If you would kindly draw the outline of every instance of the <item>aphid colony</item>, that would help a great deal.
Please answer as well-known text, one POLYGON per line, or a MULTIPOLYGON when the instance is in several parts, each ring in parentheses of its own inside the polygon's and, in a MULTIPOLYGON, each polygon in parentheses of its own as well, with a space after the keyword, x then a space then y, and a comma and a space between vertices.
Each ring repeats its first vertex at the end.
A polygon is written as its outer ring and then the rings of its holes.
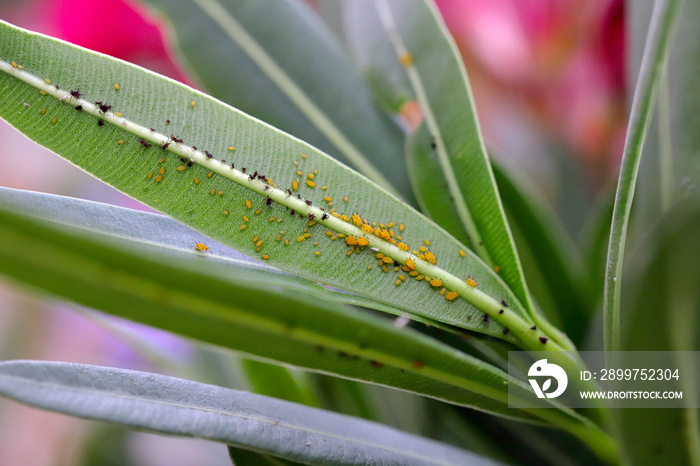
MULTIPOLYGON (((292 181, 291 188, 281 189, 268 177, 255 171, 248 173, 246 167, 236 168, 235 162, 230 162, 230 175, 223 175, 241 185, 245 184, 235 174, 245 174, 247 181, 261 183, 262 191, 250 188, 264 197, 264 205, 270 209, 275 202, 285 207, 291 216, 298 216, 308 222, 302 232, 292 243, 285 237, 286 231, 280 230, 273 240, 287 245, 311 240, 312 235, 310 229, 319 222, 327 227, 326 236, 330 241, 342 240, 348 248, 345 255, 359 254, 366 250, 372 250, 377 261, 377 267, 385 273, 396 272, 395 286, 399 286, 410 278, 424 282, 450 302, 460 297, 457 291, 446 289, 439 278, 428 276, 420 272, 416 259, 436 266, 438 258, 426 247, 430 245, 429 240, 424 240, 425 245, 413 250, 403 240, 401 235, 406 230, 404 224, 370 222, 355 211, 349 216, 337 212, 332 197, 326 194, 327 185, 320 185, 326 207, 313 206, 312 201, 303 198, 299 192, 304 184, 306 189, 317 189, 318 170, 314 169, 305 174, 300 168, 300 161, 293 161, 298 178, 292 181), (396 254, 402 261, 392 257, 392 253, 387 253, 387 248, 379 245, 389 243, 401 252, 410 254, 396 254), (342 233, 349 230, 334 223, 335 218, 353 227, 353 234, 342 233), (289 198, 301 202, 304 209, 294 206, 294 202, 284 202, 289 198)), ((137 143, 145 149, 150 149, 155 144, 164 151, 173 151, 173 143, 183 149, 193 151, 190 157, 179 156, 180 164, 175 171, 183 173, 195 163, 204 166, 206 162, 220 162, 213 154, 206 150, 199 152, 196 146, 184 147, 184 139, 171 134, 169 138, 156 133, 155 128, 149 128, 153 136, 143 135, 144 131, 130 131, 138 136, 137 143), (195 152, 203 159, 195 160, 195 152)), ((113 123, 109 118, 109 114, 122 118, 121 112, 112 112, 112 106, 98 100, 93 105, 81 100, 83 94, 77 89, 64 94, 59 100, 69 99, 77 111, 82 111, 86 105, 98 113, 98 126, 104 126, 104 119, 113 123)), ((260 258, 267 261, 271 258, 270 254, 263 251, 264 240, 255 234, 252 239, 256 251, 261 253, 260 258)), ((160 165, 155 176, 152 170, 145 177, 156 183, 163 182, 166 168, 160 165)), ((247 229, 251 218, 244 214, 243 223, 237 228, 242 232, 247 229)), ((210 249, 203 243, 196 243, 195 250, 205 253, 210 249)), ((468 277, 465 281, 468 286, 476 288, 478 283, 473 279, 468 277)), ((283 218, 270 215, 268 221, 281 223, 283 218)), ((253 210, 253 202, 249 199, 243 203, 248 210, 253 210)), ((122 124, 129 130, 128 126, 139 127, 134 123, 128 123, 122 119, 122 124)), ((211 189, 210 194, 221 196, 223 191, 211 189)), ((197 176, 192 178, 194 186, 202 183, 197 176)), ((230 208, 222 211, 222 216, 229 216, 230 208)), ((258 208, 251 213, 257 216, 263 212, 258 208)), ((165 163, 165 157, 159 157, 158 165, 165 163)), ((323 254, 317 249, 312 252, 317 257, 323 254)), ((458 251, 461 258, 467 255, 462 249, 458 251)), ((212 169, 206 176, 210 178, 216 173, 212 169)), ((231 145, 227 149, 233 153, 236 148, 231 145)), ((308 155, 302 154, 302 163, 306 161, 308 155)), ((229 166, 225 159, 220 159, 221 164, 229 166)), ((115 82, 114 89, 119 92, 120 86, 115 82)), ((344 203, 349 203, 349 197, 343 196, 344 203)), ((484 314, 483 321, 488 322, 489 316, 484 314)), ((195 101, 190 101, 190 107, 195 108, 195 101)), ((125 139, 118 139, 118 144, 124 144, 125 139)), ((543 337, 539 340, 545 344, 547 339, 543 337)), ((510 333, 507 326, 502 333, 510 333)), ((20 69, 13 61, 12 67, 20 69)), ((221 168, 215 167, 216 171, 221 173, 221 168)), ((56 124, 56 117, 50 121, 56 124)), ((313 241, 315 247, 320 241, 313 241)), ((366 268, 370 270, 374 267, 370 265, 366 268)))

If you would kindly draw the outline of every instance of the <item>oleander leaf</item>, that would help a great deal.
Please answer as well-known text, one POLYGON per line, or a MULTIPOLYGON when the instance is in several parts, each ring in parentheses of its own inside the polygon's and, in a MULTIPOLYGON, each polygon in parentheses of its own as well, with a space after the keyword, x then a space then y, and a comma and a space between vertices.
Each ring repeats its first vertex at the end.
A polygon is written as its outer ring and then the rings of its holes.
MULTIPOLYGON (((116 188, 220 242, 304 278, 343 289, 417 315, 517 343, 523 347, 541 349, 542 328, 531 332, 531 318, 499 275, 469 251, 461 255, 464 246, 419 213, 358 174, 309 145, 193 89, 124 62, 3 23, 0 27, 0 84, 6 91, 0 97, 0 116, 34 140, 116 188), (433 281, 412 279, 399 269, 411 258, 419 275, 433 281), (344 235, 364 241, 350 249, 344 235), (377 264, 376 252, 387 256, 384 265, 377 264), (348 220, 354 213, 364 229, 348 220), (330 202, 334 203, 336 217, 330 214, 330 202)), ((547 347, 556 348, 556 342, 548 340, 547 347)))
POLYGON ((495 463, 469 452, 368 421, 260 395, 155 374, 104 367, 55 362, 31 361, 6 361, 0 363, 0 393, 25 404, 83 418, 106 422, 153 433, 200 438, 228 444, 306 464, 335 465, 385 464, 486 465, 495 463))

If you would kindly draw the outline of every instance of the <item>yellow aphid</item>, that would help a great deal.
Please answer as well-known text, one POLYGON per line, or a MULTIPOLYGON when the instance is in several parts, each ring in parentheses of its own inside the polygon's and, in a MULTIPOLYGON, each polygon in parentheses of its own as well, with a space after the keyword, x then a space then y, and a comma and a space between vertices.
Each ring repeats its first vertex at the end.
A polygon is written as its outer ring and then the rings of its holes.
POLYGON ((407 279, 406 278, 403 274, 399 274, 398 277, 399 279, 403 281, 407 279))
POLYGON ((196 176, 193 180, 195 184, 200 184, 200 181, 196 176))
POLYGON ((262 240, 258 240, 255 245, 258 249, 262 244, 263 242, 262 240))
POLYGON ((320 241, 314 241, 313 245, 316 246, 318 246, 319 242, 320 241))
POLYGON ((384 254, 378 252, 378 253, 375 254, 375 257, 378 259, 382 259, 384 256, 384 254))
POLYGON ((440 280, 436 278, 432 278, 434 279, 430 280, 430 285, 434 287, 439 287, 443 285, 443 282, 440 280))
POLYGON ((123 114, 119 112, 115 112, 115 116, 120 117, 124 116, 123 115, 123 114))
POLYGON ((370 270, 374 267, 372 265, 368 265, 367 268, 367 270, 370 270))
POLYGON ((321 254, 321 252, 319 251, 315 251, 315 255, 320 256, 321 254))
POLYGON ((159 171, 159 174, 162 175, 164 174, 165 168, 166 167, 161 167, 159 171))
POLYGON ((353 252, 352 248, 346 252, 346 256, 350 256, 352 253, 353 252))
POLYGON ((349 198, 346 196, 342 199, 346 202, 349 202, 349 198))
POLYGON ((466 255, 465 251, 460 249, 459 252, 460 256, 465 257, 466 255))
POLYGON ((452 301, 458 297, 458 293, 454 291, 449 291, 445 296, 445 297, 448 301, 452 301))
POLYGON ((234 151, 235 149, 235 147, 233 146, 228 146, 228 150, 230 151, 234 151))
POLYGON ((51 84, 51 80, 47 78, 45 78, 45 82, 48 84, 51 84))
POLYGON ((119 91, 120 89, 120 88, 119 84, 115 83, 114 82, 114 86, 115 90, 119 91))
POLYGON ((307 180, 306 183, 308 186, 314 188, 316 185, 316 183, 310 180, 307 180))
POLYGON ((387 264, 392 264, 394 262, 392 258, 387 256, 384 256, 382 259, 383 262, 387 264))
POLYGON ((318 174, 318 170, 316 169, 314 169, 313 172, 314 175, 317 175, 318 174))
POLYGON ((333 232, 331 230, 327 230, 326 233, 327 236, 332 236, 333 234, 333 232))
POLYGON ((402 242, 400 243, 398 243, 397 246, 398 248, 404 251, 409 251, 410 249, 408 245, 402 242))
POLYGON ((307 157, 307 155, 306 154, 302 154, 302 158, 306 159, 307 157))
POLYGON ((227 209, 223 211, 223 215, 228 215, 229 213, 229 209, 227 209))
POLYGON ((393 283, 398 286, 399 284, 400 286, 401 281, 399 280, 397 280, 393 283))
POLYGON ((500 271, 500 267, 498 265, 494 265, 493 268, 494 272, 498 274, 500 271))
POLYGON ((253 243, 257 242, 259 240, 259 236, 256 235, 252 240, 253 243))
POLYGON ((210 191, 210 193, 211 195, 215 195, 216 194, 216 190, 212 188, 210 191))
POLYGON ((424 275, 420 274, 415 277, 415 279, 418 281, 420 281, 424 279, 425 278, 427 278, 424 275))
POLYGON ((305 239, 304 236, 298 236, 296 239, 297 242, 301 242, 305 239))
POLYGON ((324 196, 324 200, 327 202, 331 202, 332 198, 329 196, 324 196))
POLYGON ((125 142, 123 141, 125 140, 121 139, 117 141, 119 145, 120 144, 122 144, 125 142))
POLYGON ((46 108, 42 108, 41 110, 41 114, 46 114, 46 108))
POLYGON ((421 252, 426 252, 427 250, 427 248, 423 246, 420 246, 419 249, 421 252))
POLYGON ((444 295, 446 291, 445 287, 444 289, 443 287, 440 291, 440 295, 444 295))
POLYGON ((150 179, 153 177, 153 173, 152 171, 147 174, 147 178, 150 179))
POLYGON ((357 239, 357 244, 360 246, 367 246, 369 243, 370 242, 366 239, 367 238, 361 237, 357 239))
POLYGON ((194 107, 196 103, 193 99, 190 103, 190 106, 193 107, 194 107))
POLYGON ((182 166, 178 166, 176 170, 178 171, 182 171, 186 169, 187 167, 184 165, 180 165, 182 166))
POLYGON ((345 239, 345 242, 349 245, 355 245, 357 244, 357 240, 355 237, 351 236, 347 236, 345 239))
POLYGON ((314 174, 313 173, 309 173, 308 176, 309 179, 313 179, 314 178, 314 174))
POLYGON ((268 254, 264 254, 260 257, 264 260, 269 260, 270 256, 268 254))
POLYGON ((379 224, 380 228, 384 229, 387 227, 382 223, 379 224))
POLYGON ((394 226, 394 222, 390 222, 387 226, 387 228, 392 228, 394 226))
POLYGON ((202 243, 195 243, 197 244, 195 246, 197 250, 205 252, 209 250, 209 247, 202 243))
POLYGON ((466 282, 469 286, 473 287, 477 287, 477 284, 473 279, 469 278, 465 280, 467 281, 466 282))
POLYGON ((436 257, 429 251, 428 250, 425 254, 425 258, 426 260, 434 265, 436 264, 436 257))
POLYGON ((424 240, 425 245, 428 246, 430 245, 430 241, 426 239, 427 240, 424 240))
POLYGON ((381 237, 386 240, 389 240, 391 237, 388 231, 384 229, 383 228, 380 232, 380 237, 381 237))
MULTIPOLYGON (((165 160, 165 158, 160 158, 158 161, 159 164, 164 162, 165 160)), ((124 140, 119 140, 122 141, 124 140)))
POLYGON ((414 262, 411 258, 407 258, 406 260, 406 264, 411 270, 415 270, 416 267, 414 262))
POLYGON ((372 234, 373 233, 373 229, 370 225, 364 224, 362 224, 361 227, 362 230, 366 233, 372 234))
POLYGON ((402 55, 399 58, 400 63, 406 68, 410 67, 412 64, 412 56, 410 53, 406 53, 402 55))
POLYGON ((413 277, 417 276, 418 274, 419 276, 419 272, 418 272, 414 270, 410 272, 409 271, 409 275, 413 277))
POLYGON ((292 186, 295 191, 298 190, 298 181, 296 180, 294 180, 292 184, 292 186))
POLYGON ((247 216, 243 216, 243 218, 245 222, 249 222, 249 218, 247 216))
POLYGON ((155 182, 157 182, 157 183, 161 181, 162 179, 162 175, 159 175, 155 177, 155 182))
POLYGON ((325 191, 328 187, 329 186, 325 185, 320 188, 325 191))
POLYGON ((239 227, 239 231, 240 229, 241 231, 246 229, 247 228, 247 224, 243 224, 239 227))
POLYGON ((53 118, 52 118, 51 122, 52 124, 56 124, 57 123, 57 119, 55 117, 53 118))
POLYGON ((17 68, 17 65, 15 61, 13 61, 15 60, 11 61, 11 65, 13 68, 17 68))
POLYGON ((250 200, 246 200, 245 203, 245 204, 248 209, 252 209, 252 204, 250 200))
POLYGON ((45 91, 41 90, 40 92, 39 90, 39 94, 43 96, 49 94, 45 91))
POLYGON ((288 246, 290 244, 288 239, 285 239, 284 242, 285 245, 288 246))
POLYGON ((352 220, 355 225, 360 226, 363 224, 362 221, 361 217, 357 214, 355 213, 353 214, 352 215, 352 220))
POLYGON ((299 176, 303 176, 303 172, 302 171, 298 171, 295 173, 299 176))
POLYGON ((350 221, 349 216, 348 218, 345 214, 341 214, 340 219, 346 222, 349 222, 350 221))
MULTIPOLYGON (((259 215, 261 213, 261 209, 258 209, 254 211, 255 216, 256 215, 259 215)), ((218 193, 221 194, 221 192, 218 193)))
POLYGON ((215 172, 211 171, 207 173, 207 177, 210 178, 213 176, 214 173, 215 172))
POLYGON ((403 232, 405 227, 403 223, 402 222, 399 226, 400 233, 401 232, 403 232))
POLYGON ((385 264, 384 266, 383 264, 382 269, 382 270, 384 273, 388 273, 388 269, 385 264))
POLYGON ((277 235, 275 238, 275 239, 277 242, 281 241, 281 235, 277 235))

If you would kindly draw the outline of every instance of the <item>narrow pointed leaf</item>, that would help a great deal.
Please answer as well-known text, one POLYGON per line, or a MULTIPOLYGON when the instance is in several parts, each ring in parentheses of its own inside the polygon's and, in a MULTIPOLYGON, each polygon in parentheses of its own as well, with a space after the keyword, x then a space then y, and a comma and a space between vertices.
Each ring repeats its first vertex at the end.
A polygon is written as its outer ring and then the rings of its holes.
POLYGON ((397 125, 375 107, 371 94, 335 37, 304 1, 241 0, 235 1, 209 0, 144 0, 168 21, 170 33, 190 74, 213 96, 306 141, 359 171, 388 190, 397 193, 411 204, 413 197, 403 159, 403 135, 397 125))
MULTIPOLYGON (((454 232, 460 225, 463 232, 458 238, 468 237, 468 243, 487 265, 497 270, 531 316, 537 317, 532 307, 522 270, 506 219, 478 124, 470 88, 461 58, 437 11, 428 1, 382 1, 374 3, 362 0, 347 2, 348 8, 363 8, 363 14, 350 16, 358 20, 365 16, 378 16, 385 31, 385 41, 392 43, 395 53, 395 60, 403 65, 422 112, 425 137, 413 137, 406 150, 417 153, 409 157, 409 168, 416 193, 428 214, 439 224, 446 224, 449 231, 454 232), (431 164, 439 166, 425 169, 423 161, 432 155, 431 164), (446 201, 453 208, 444 209, 434 205, 446 201), (428 177, 423 170, 435 175, 428 177)), ((356 47, 364 50, 369 57, 373 52, 360 42, 356 47)))
POLYGON ((8 361, 0 363, 0 394, 33 406, 79 417, 102 421, 150 432, 185 437, 195 437, 252 449, 294 461, 323 465, 396 464, 434 465, 494 464, 471 453, 367 421, 255 394, 154 374, 103 367, 65 363, 30 361, 8 361))
MULTIPOLYGON (((527 348, 541 349, 542 328, 533 333, 530 316, 497 274, 470 252, 460 255, 461 244, 440 228, 391 195, 313 147, 190 88, 121 61, 2 23, 0 27, 0 83, 7 91, 0 96, 0 115, 29 137, 124 192, 223 243, 302 277, 344 289, 415 314, 510 341, 527 348), (411 258, 419 274, 433 282, 399 279, 400 268, 411 258), (363 228, 378 225, 372 233, 351 222, 328 214, 330 206, 325 197, 331 198, 337 213, 368 221, 363 228), (342 234, 364 239, 366 248, 358 244, 351 253, 342 234), (440 291, 440 283, 460 297, 450 301, 440 291), (376 251, 388 257, 383 265, 377 264, 376 251)), ((549 340, 546 347, 557 348, 556 342, 549 340)))
POLYGON ((0 204, 0 272, 20 282, 117 316, 262 358, 316 371, 397 388, 500 415, 527 421, 561 422, 579 424, 583 422, 570 413, 553 410, 535 410, 534 415, 507 408, 508 383, 528 391, 527 386, 511 379, 501 370, 408 328, 398 329, 385 320, 289 286, 287 281, 267 272, 228 263, 223 267, 199 252, 184 252, 114 237, 23 215, 0 204))
POLYGON ((613 213, 606 266, 604 301, 604 333, 606 350, 620 350, 620 284, 627 233, 643 144, 658 86, 666 61, 674 30, 674 26, 682 0, 661 0, 655 4, 644 54, 632 106, 618 182, 613 213))

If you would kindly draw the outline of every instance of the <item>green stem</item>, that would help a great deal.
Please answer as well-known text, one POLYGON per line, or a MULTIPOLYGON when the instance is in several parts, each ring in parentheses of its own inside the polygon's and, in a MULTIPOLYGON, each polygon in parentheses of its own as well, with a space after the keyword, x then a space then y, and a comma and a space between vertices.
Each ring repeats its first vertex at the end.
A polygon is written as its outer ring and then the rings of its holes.
POLYGON ((657 89, 667 58, 676 17, 682 0, 659 0, 655 5, 633 101, 616 193, 609 244, 605 280, 604 303, 604 342, 606 351, 620 351, 620 281, 622 277, 623 260, 627 231, 643 144, 657 89))

